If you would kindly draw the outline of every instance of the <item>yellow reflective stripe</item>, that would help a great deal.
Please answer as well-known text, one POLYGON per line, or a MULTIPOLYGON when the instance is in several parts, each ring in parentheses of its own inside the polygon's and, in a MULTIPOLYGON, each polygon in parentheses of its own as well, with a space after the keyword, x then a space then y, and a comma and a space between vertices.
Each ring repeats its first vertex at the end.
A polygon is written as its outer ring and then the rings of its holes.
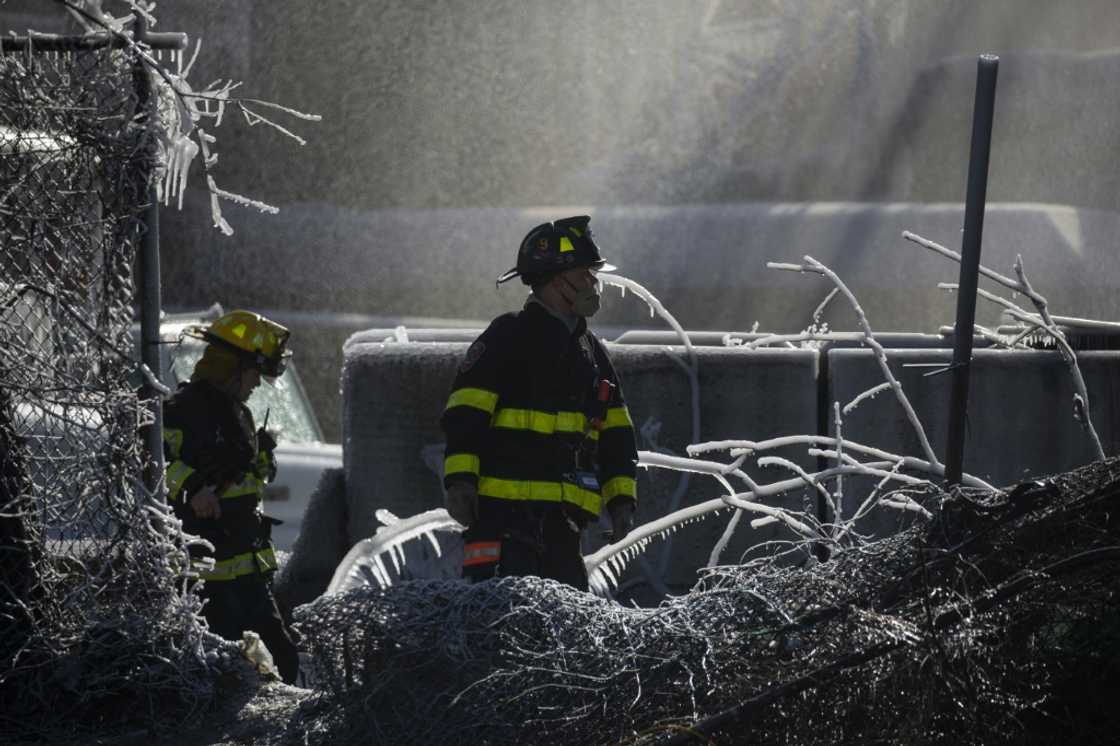
POLYGON ((480 461, 479 456, 472 454, 456 454, 446 458, 444 465, 444 475, 459 473, 470 473, 478 476, 480 469, 480 461))
POLYGON ((555 416, 534 410, 503 408, 497 412, 492 423, 492 427, 520 430, 530 430, 544 434, 551 434, 555 429, 555 416))
POLYGON ((604 501, 609 502, 613 497, 620 496, 636 497, 636 483, 635 479, 623 476, 619 476, 608 480, 602 488, 602 494, 604 501))
POLYGON ((581 433, 587 428, 587 419, 584 414, 577 412, 558 412, 556 416, 556 430, 562 432, 574 432, 581 433))
MULTIPOLYGON (((212 569, 206 570, 199 570, 199 575, 203 580, 216 581, 232 580, 236 578, 261 572, 271 572, 276 570, 278 566, 274 550, 270 547, 259 551, 240 554, 228 559, 215 562, 212 569)), ((202 563, 198 563, 197 567, 203 567, 202 563)))
POLYGON ((479 480, 478 491, 480 495, 502 499, 569 503, 596 515, 601 511, 602 497, 597 493, 566 482, 551 482, 527 480, 509 480, 490 477, 483 477, 479 480))
POLYGON ((170 454, 172 458, 178 458, 181 452, 184 436, 182 429, 169 428, 165 428, 164 433, 164 441, 170 446, 170 454))
POLYGON ((264 549, 259 550, 255 553, 262 572, 272 572, 278 570, 278 562, 274 550, 271 546, 264 549))
POLYGON ((570 239, 566 237, 560 237, 559 248, 560 253, 562 253, 574 251, 574 247, 570 239))
POLYGON ((547 435, 557 432, 572 433, 581 433, 586 429, 587 419, 583 413, 564 411, 555 413, 526 409, 503 408, 497 411, 492 426, 518 430, 528 430, 547 435))
POLYGON ((627 407, 623 406, 621 407, 613 407, 608 409, 606 419, 604 423, 604 429, 615 427, 633 427, 633 423, 629 413, 627 407))
POLYGON ((466 406, 478 409, 492 415, 498 400, 498 393, 478 388, 460 388, 451 393, 444 411, 459 406, 466 406))
POLYGON ((241 482, 231 486, 221 493, 219 497, 222 499, 228 499, 250 495, 257 494, 263 489, 264 483, 254 475, 247 473, 241 482))
POLYGON ((196 470, 181 461, 174 461, 168 466, 167 471, 166 478, 168 490, 168 499, 175 500, 185 481, 196 470))

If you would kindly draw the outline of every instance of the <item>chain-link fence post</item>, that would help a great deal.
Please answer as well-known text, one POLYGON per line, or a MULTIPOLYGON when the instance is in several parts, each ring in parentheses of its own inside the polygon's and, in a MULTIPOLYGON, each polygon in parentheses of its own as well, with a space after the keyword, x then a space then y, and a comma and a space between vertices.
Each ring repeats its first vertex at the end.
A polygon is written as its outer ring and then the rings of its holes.
MULTIPOLYGON (((140 352, 141 362, 158 382, 161 370, 159 342, 161 306, 161 289, 159 243, 159 207, 154 180, 142 174, 137 177, 145 180, 148 202, 142 217, 142 234, 138 264, 140 280, 138 291, 140 322, 140 352)), ((142 433, 147 453, 144 478, 146 487, 154 494, 163 496, 164 462, 162 444, 162 400, 160 391, 147 379, 140 394, 151 414, 151 424, 144 427, 142 433)), ((142 121, 147 122, 156 116, 156 98, 152 95, 151 72, 137 52, 133 74, 138 106, 142 113, 142 121)), ((139 44, 148 43, 148 27, 146 18, 138 13, 134 28, 134 39, 139 44)))

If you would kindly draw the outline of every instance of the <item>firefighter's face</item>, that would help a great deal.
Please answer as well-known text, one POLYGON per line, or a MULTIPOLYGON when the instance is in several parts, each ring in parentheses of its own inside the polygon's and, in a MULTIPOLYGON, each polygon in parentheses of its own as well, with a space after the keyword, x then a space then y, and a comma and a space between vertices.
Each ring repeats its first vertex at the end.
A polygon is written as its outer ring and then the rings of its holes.
POLYGON ((240 402, 246 402, 256 388, 261 382, 261 375, 260 371, 252 367, 241 369, 237 398, 240 402))
POLYGON ((590 317, 599 310, 598 280, 595 272, 588 267, 570 269, 559 273, 553 278, 552 283, 558 294, 566 305, 569 312, 584 317, 590 317))

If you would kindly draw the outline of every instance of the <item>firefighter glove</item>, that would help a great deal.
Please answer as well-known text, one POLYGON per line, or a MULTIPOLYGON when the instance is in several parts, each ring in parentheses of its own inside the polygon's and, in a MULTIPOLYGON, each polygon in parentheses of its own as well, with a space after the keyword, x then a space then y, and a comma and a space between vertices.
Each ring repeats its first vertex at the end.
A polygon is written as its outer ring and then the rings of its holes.
POLYGON ((454 481, 447 487, 445 496, 447 511, 452 518, 461 524, 468 527, 477 520, 478 500, 478 495, 476 486, 468 481, 454 481))
POLYGON ((204 519, 209 518, 216 519, 220 519, 221 515, 220 501, 218 497, 215 493, 215 488, 211 485, 206 485, 190 497, 190 506, 194 514, 197 518, 204 519))

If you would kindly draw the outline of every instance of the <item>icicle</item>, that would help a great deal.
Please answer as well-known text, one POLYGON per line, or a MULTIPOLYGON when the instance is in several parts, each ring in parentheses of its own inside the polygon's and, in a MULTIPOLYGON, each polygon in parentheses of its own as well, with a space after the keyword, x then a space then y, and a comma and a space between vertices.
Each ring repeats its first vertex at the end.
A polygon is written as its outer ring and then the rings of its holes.
POLYGON ((379 555, 374 555, 373 560, 377 571, 383 580, 382 585, 383 588, 387 588, 391 586, 391 579, 384 564, 379 555))
POLYGON ((589 589, 596 595, 606 598, 609 594, 609 590, 600 571, 596 569, 590 573, 589 580, 589 589))
POLYGON ((431 544, 433 547, 437 557, 442 557, 442 549, 438 541, 433 532, 429 531, 425 531, 423 535, 431 544))

